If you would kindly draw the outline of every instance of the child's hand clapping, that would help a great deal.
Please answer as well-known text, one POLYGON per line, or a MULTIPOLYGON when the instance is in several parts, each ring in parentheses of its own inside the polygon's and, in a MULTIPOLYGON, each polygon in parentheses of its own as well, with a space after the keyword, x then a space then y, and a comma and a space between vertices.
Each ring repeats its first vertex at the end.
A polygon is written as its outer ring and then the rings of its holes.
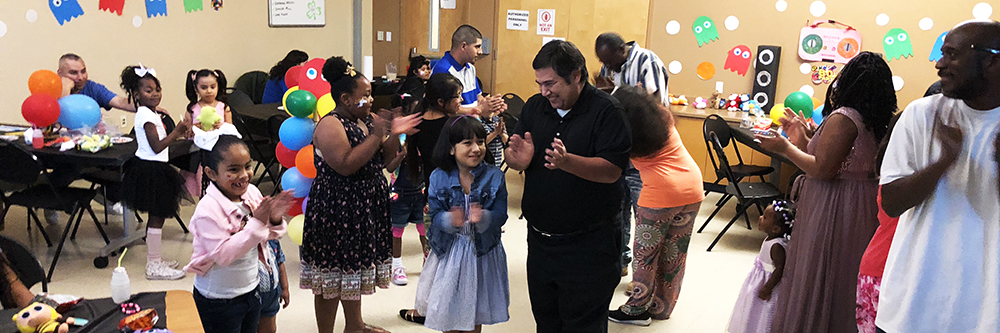
POLYGON ((283 217, 289 209, 293 203, 292 191, 286 190, 270 198, 271 200, 270 223, 273 225, 280 225, 283 217))
POLYGON ((482 218, 483 212, 482 206, 477 203, 472 203, 470 209, 469 221, 472 225, 480 222, 482 218))
POLYGON ((451 208, 449 212, 450 213, 451 221, 452 226, 457 228, 463 226, 465 222, 464 213, 464 208, 455 206, 451 208))

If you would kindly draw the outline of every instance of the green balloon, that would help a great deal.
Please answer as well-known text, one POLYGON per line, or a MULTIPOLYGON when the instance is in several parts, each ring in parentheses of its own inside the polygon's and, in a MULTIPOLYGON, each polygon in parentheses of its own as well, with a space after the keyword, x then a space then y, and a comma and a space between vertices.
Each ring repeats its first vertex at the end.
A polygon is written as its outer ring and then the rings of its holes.
POLYGON ((784 101, 784 106, 791 109, 806 118, 811 118, 814 108, 812 99, 805 92, 797 91, 788 96, 784 101))
POLYGON ((318 101, 314 94, 306 90, 300 90, 302 89, 291 92, 288 96, 285 103, 285 107, 288 109, 287 111, 296 117, 303 118, 308 117, 313 114, 316 108, 317 102, 318 101))

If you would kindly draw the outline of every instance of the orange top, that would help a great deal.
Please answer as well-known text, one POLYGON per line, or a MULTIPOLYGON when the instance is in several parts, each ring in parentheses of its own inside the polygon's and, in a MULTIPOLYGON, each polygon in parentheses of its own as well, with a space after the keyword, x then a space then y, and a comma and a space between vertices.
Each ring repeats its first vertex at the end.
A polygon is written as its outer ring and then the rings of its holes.
POLYGON ((643 187, 638 200, 638 206, 650 208, 665 208, 678 207, 700 202, 704 199, 702 176, 700 169, 684 146, 676 129, 671 128, 671 133, 663 149, 652 155, 640 158, 631 158, 633 165, 639 172, 643 183, 643 187))

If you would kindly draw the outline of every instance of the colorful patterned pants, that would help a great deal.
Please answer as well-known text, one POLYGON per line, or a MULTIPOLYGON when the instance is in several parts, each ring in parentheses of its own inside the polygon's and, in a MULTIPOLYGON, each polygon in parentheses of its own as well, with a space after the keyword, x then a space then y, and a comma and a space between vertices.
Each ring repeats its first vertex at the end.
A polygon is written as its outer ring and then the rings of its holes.
POLYGON ((877 277, 859 274, 858 278, 856 300, 856 320, 859 333, 876 333, 875 319, 878 307, 881 277, 877 277))
POLYGON ((632 294, 626 304, 621 306, 622 311, 634 315, 648 311, 653 319, 663 320, 668 318, 673 310, 678 298, 685 270, 686 258, 696 216, 701 204, 700 202, 684 206, 668 208, 655 208, 639 207, 639 220, 636 224, 633 251, 634 256, 633 267, 632 294))

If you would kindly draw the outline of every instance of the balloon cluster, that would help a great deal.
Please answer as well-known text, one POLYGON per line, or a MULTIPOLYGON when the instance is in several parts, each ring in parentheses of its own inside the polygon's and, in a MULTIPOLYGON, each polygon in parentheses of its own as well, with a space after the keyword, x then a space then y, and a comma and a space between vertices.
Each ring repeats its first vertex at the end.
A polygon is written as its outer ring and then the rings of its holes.
POLYGON ((75 94, 61 97, 63 87, 61 78, 54 72, 47 70, 39 70, 32 73, 28 80, 28 87, 31 94, 22 104, 21 110, 23 118, 34 126, 39 128, 49 126, 58 121, 65 127, 71 129, 78 129, 96 126, 100 122, 101 116, 100 106, 90 97, 83 95, 75 94))
POLYGON ((780 118, 785 114, 785 108, 789 108, 794 112, 801 115, 806 118, 810 119, 817 125, 821 124, 823 120, 823 112, 824 106, 821 101, 802 92, 794 92, 787 97, 783 103, 778 103, 773 106, 769 112, 770 117, 775 125, 780 125, 780 118))
POLYGON ((287 214, 294 217, 288 223, 288 235, 297 244, 301 245, 305 211, 312 182, 317 173, 314 163, 314 147, 311 143, 316 122, 334 109, 336 105, 330 93, 330 85, 321 74, 325 60, 317 58, 309 61, 303 65, 291 67, 285 74, 285 83, 289 88, 282 100, 283 107, 291 117, 283 121, 279 129, 279 142, 275 150, 276 157, 280 164, 287 169, 281 177, 282 189, 291 190, 296 200, 287 214))

